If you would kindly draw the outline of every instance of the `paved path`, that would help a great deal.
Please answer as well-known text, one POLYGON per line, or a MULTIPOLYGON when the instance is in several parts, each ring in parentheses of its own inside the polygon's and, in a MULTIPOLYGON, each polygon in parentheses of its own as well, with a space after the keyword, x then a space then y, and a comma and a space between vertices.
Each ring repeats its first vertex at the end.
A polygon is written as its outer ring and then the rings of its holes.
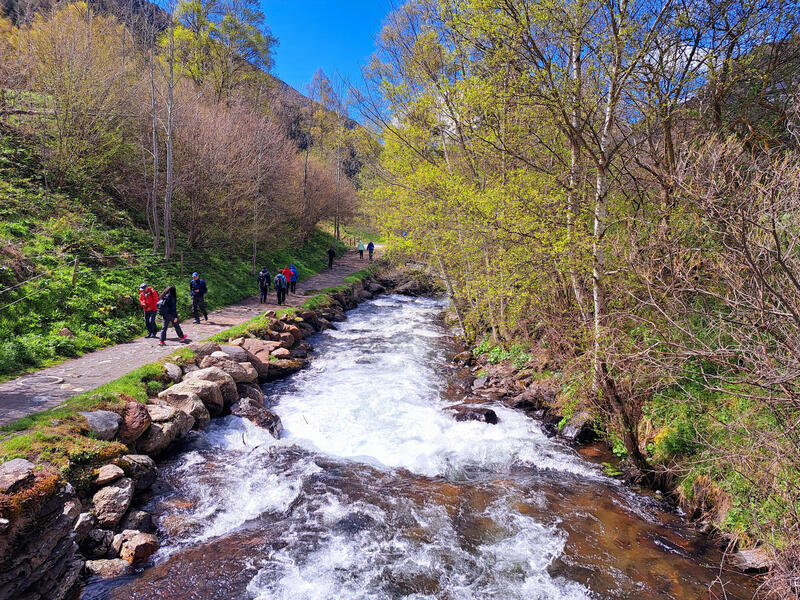
MULTIPOLYGON (((9 423, 29 414, 54 407, 70 397, 112 381, 135 369, 150 363, 182 346, 173 329, 169 328, 166 347, 158 346, 158 339, 141 338, 96 351, 0 384, 0 425, 9 423)), ((268 296, 269 304, 260 304, 258 295, 209 313, 209 320, 198 325, 192 323, 191 319, 180 324, 191 341, 203 340, 268 310, 282 308, 275 304, 276 296, 273 289, 268 296)), ((335 262, 333 269, 324 271, 298 283, 297 294, 288 294, 287 305, 301 305, 306 299, 303 294, 306 290, 316 290, 341 285, 346 276, 364 268, 368 265, 367 259, 359 260, 357 252, 352 251, 335 262)), ((213 294, 213 282, 209 282, 211 290, 213 294)))

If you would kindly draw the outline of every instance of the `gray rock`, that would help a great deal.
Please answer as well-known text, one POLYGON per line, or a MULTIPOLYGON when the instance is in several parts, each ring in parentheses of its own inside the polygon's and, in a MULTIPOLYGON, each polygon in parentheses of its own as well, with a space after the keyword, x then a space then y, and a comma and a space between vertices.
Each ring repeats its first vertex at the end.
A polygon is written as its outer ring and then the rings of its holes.
POLYGON ((179 439, 193 427, 194 423, 194 418, 182 411, 173 409, 174 413, 171 420, 165 422, 153 423, 147 433, 137 441, 137 448, 139 452, 150 455, 156 456, 164 452, 174 441, 179 439))
MULTIPOLYGON (((175 396, 179 398, 184 398, 191 393, 196 394, 201 400, 208 410, 211 415, 215 416, 221 414, 225 405, 220 385, 218 385, 213 381, 204 378, 204 373, 205 369, 200 370, 187 373, 183 381, 168 388, 159 394, 159 398, 169 401, 170 396, 175 396)), ((235 393, 235 384, 232 379, 228 377, 235 393)))
POLYGON ((85 512, 79 515, 73 527, 73 531, 75 532, 76 541, 80 544, 86 538, 90 531, 96 527, 97 521, 93 514, 85 512))
POLYGON ((29 461, 21 458, 16 458, 0 465, 0 493, 11 493, 33 479, 35 465, 29 461))
POLYGON ((170 380, 174 383, 178 383, 182 379, 183 375, 182 369, 177 365, 173 363, 165 363, 164 366, 165 371, 170 380))
POLYGON ((478 377, 473 381, 472 385, 472 389, 475 390, 485 387, 487 384, 488 378, 486 377, 478 377))
POLYGON ((768 571, 774 561, 773 558, 764 546, 755 548, 740 550, 733 555, 733 561, 740 570, 751 573, 762 573, 768 571))
MULTIPOLYGON (((216 366, 210 366, 188 374, 182 383, 192 385, 197 381, 209 382, 215 384, 219 390, 222 401, 222 407, 220 413, 224 407, 229 407, 239 399, 236 390, 236 382, 233 377, 222 369, 216 366)), ((214 412, 211 407, 207 405, 212 416, 219 414, 214 412)), ((199 391, 198 393, 205 404, 206 400, 199 391)))
POLYGON ((97 439, 108 441, 113 439, 119 428, 122 418, 119 414, 109 411, 99 410, 90 412, 81 412, 80 414, 86 418, 89 427, 91 431, 97 439))
POLYGON ((239 345, 222 345, 220 350, 224 353, 229 357, 236 362, 249 362, 250 357, 247 351, 239 345))
POLYGON ((135 488, 138 490, 147 489, 154 483, 158 475, 158 471, 154 460, 149 456, 141 454, 131 454, 120 457, 116 462, 125 471, 127 475, 135 480, 135 488))
POLYGON ((130 506, 134 491, 134 481, 130 478, 123 478, 101 489, 93 495, 94 513, 98 522, 103 527, 115 527, 127 511, 130 506))
POLYGON ((241 383, 236 385, 238 394, 241 399, 248 398, 256 402, 259 406, 263 406, 264 402, 264 394, 260 387, 252 383, 241 383))
POLYGON ((233 360, 226 354, 221 352, 216 354, 216 352, 211 355, 204 357, 200 364, 201 370, 211 367, 217 367, 232 377, 235 383, 253 381, 248 370, 245 369, 240 363, 233 360))
POLYGON ((246 371, 246 378, 244 382, 236 382, 239 383, 252 383, 257 382, 258 378, 258 373, 254 366, 249 362, 243 362, 245 361, 237 363, 246 371))
POLYGON ((62 513, 71 523, 74 523, 81 513, 82 509, 82 504, 79 499, 76 498, 65 503, 62 513))
POLYGON ((194 429, 203 429, 209 425, 211 417, 208 410, 198 395, 193 392, 187 392, 183 393, 173 393, 164 399, 165 403, 188 414, 194 418, 194 429))
POLYGON ((112 464, 106 464, 97 471, 97 475, 94 484, 97 486, 105 486, 125 476, 124 471, 116 465, 112 464))
POLYGON ((113 537, 109 553, 115 557, 119 556, 123 544, 131 539, 140 532, 134 529, 124 529, 119 533, 118 533, 113 537))
POLYGON ((189 346, 196 356, 201 358, 205 356, 209 355, 216 351, 220 351, 220 345, 214 342, 192 342, 189 346))
POLYGON ((93 558, 100 558, 104 557, 108 554, 114 534, 112 530, 106 529, 96 528, 89 531, 86 537, 80 547, 82 552, 88 557, 93 558))
POLYGON ((146 407, 152 423, 162 423, 171 420, 175 414, 175 409, 169 405, 165 406, 151 404, 147 404, 146 407))
POLYGON ((131 509, 126 515, 121 522, 119 527, 123 530, 136 530, 149 533, 155 533, 155 526, 152 519, 152 515, 146 511, 131 509))
POLYGON ((133 567, 131 563, 121 559, 100 559, 86 561, 85 566, 85 570, 89 575, 104 578, 114 578, 119 577, 133 573, 133 567))

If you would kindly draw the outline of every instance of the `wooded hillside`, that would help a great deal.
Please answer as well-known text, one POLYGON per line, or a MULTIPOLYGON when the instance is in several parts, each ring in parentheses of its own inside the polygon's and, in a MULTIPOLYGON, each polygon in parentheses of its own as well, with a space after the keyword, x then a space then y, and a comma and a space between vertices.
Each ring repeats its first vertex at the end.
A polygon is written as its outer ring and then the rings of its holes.
POLYGON ((798 13, 796 3, 718 0, 601 2, 578 0, 488 2, 412 0, 394 12, 383 30, 369 76, 374 84, 362 100, 380 132, 379 165, 385 183, 373 189, 373 201, 393 248, 427 258, 442 274, 453 296, 464 339, 487 348, 546 355, 546 377, 557 386, 566 415, 590 410, 600 428, 645 481, 676 492, 706 520, 733 534, 734 544, 763 544, 778 558, 769 587, 779 597, 796 597, 799 567, 800 379, 800 146, 798 13))

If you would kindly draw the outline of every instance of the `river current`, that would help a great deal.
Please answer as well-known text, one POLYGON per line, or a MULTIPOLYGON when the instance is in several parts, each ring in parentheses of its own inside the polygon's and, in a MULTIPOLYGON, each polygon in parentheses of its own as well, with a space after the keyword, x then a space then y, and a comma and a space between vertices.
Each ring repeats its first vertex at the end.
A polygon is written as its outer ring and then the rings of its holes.
POLYGON ((83 600, 115 599, 407 600, 527 600, 751 598, 754 590, 749 579, 721 568, 719 552, 655 498, 633 493, 563 444, 544 435, 538 423, 513 410, 495 407, 500 423, 457 422, 441 408, 460 400, 447 395, 454 371, 448 360, 448 334, 438 319, 444 307, 440 301, 389 296, 362 304, 336 329, 310 339, 317 351, 309 367, 288 379, 264 386, 268 404, 281 418, 285 430, 279 441, 246 420, 231 416, 216 421, 161 467, 161 477, 146 507, 154 513, 166 541, 149 568, 137 576, 87 586, 83 600))

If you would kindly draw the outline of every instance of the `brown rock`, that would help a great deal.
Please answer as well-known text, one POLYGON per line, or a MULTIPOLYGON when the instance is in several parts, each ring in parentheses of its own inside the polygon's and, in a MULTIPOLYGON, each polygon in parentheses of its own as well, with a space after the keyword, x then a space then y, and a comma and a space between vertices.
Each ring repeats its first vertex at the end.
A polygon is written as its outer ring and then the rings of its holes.
POLYGON ((258 426, 268 430, 274 438, 279 438, 282 431, 282 424, 278 415, 269 410, 259 406, 257 402, 249 398, 245 398, 232 407, 232 415, 246 418, 258 426))
POLYGON ((192 428, 194 424, 194 420, 191 416, 184 412, 179 410, 175 410, 171 420, 159 423, 153 423, 145 436, 144 436, 137 441, 137 449, 142 453, 155 456, 159 455, 167 449, 173 441, 179 439, 192 428))
POLYGON ((100 526, 113 528, 125 514, 129 507, 133 496, 134 488, 134 483, 132 479, 128 478, 123 478, 101 489, 93 495, 94 513, 100 526))
POLYGON ((284 333, 280 333, 280 346, 284 348, 289 349, 293 346, 295 342, 295 338, 292 334, 287 332, 282 332, 284 333))
POLYGON ((220 345, 214 342, 194 342, 189 345, 189 347, 199 359, 200 358, 211 354, 216 351, 220 351, 220 345))
POLYGON ((119 467, 113 464, 107 464, 97 470, 96 479, 95 477, 94 485, 99 486, 104 486, 121 478, 125 475, 124 471, 119 467))
POLYGON ((105 578, 115 578, 131 574, 133 570, 132 564, 122 559, 102 559, 86 561, 85 566, 85 570, 90 575, 105 578))
POLYGON ((303 359, 278 359, 270 362, 268 381, 271 381, 283 378, 302 369, 308 363, 303 359))
POLYGON ((146 408, 152 423, 162 423, 171 420, 175 414, 175 409, 169 405, 163 406, 152 404, 147 404, 146 408))
POLYGON ((281 359, 289 358, 291 355, 291 351, 285 347, 281 347, 273 351, 271 355, 276 358, 281 359))
POLYGON ((478 406, 471 404, 460 404, 449 406, 443 409, 454 413, 454 417, 456 421, 479 421, 491 424, 497 424, 499 420, 495 411, 490 408, 478 406))
POLYGON ((117 435, 118 439, 125 444, 131 444, 137 440, 147 429, 150 425, 151 421, 150 417, 144 405, 135 401, 128 401, 125 405, 121 423, 117 435))
POLYGON ((209 425, 211 417, 207 408, 198 395, 192 392, 175 393, 162 400, 175 409, 180 410, 188 414, 194 418, 194 424, 193 428, 197 430, 203 429, 209 425))
POLYGON ((159 547, 159 543, 157 537, 152 534, 129 530, 117 535, 117 537, 129 534, 121 542, 119 552, 120 558, 132 564, 135 564, 144 561, 157 551, 159 547))
POLYGON ((249 362, 240 362, 239 365, 245 370, 247 377, 243 382, 236 382, 239 383, 252 383, 258 381, 258 373, 254 366, 249 362))
POLYGON ((249 360, 256 370, 260 378, 266 379, 269 374, 270 353, 281 345, 277 342, 260 340, 249 338, 243 340, 242 347, 248 352, 249 360))
POLYGON ((198 370, 187 375, 182 383, 186 383, 193 384, 198 381, 203 381, 212 383, 217 386, 222 400, 222 406, 217 413, 206 403, 206 399, 198 392, 201 398, 209 409, 210 413, 215 416, 221 413, 224 407, 228 407, 238 400, 238 396, 236 390, 236 383, 231 375, 215 365, 198 370))
POLYGON ((263 406, 264 402, 264 395, 261 389, 258 385, 251 383, 242 383, 237 385, 237 390, 240 397, 242 399, 248 398, 256 402, 259 406, 263 406))

